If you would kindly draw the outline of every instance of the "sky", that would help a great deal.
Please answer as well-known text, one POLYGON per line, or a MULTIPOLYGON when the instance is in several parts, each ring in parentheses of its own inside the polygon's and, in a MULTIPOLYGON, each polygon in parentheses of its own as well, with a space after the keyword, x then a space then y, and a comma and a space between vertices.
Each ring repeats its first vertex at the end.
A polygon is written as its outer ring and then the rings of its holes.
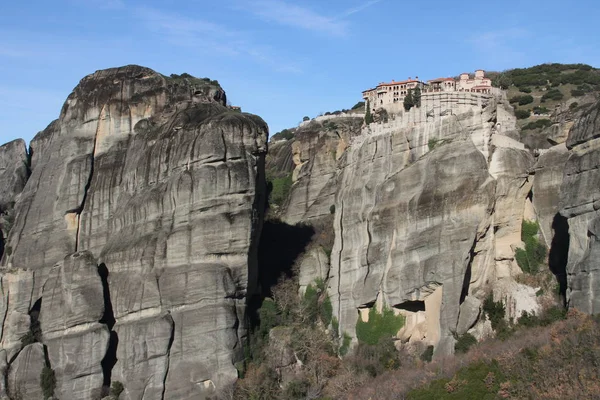
POLYGON ((584 63, 600 68, 600 37, 597 28, 600 4, 597 0, 557 1, 506 0, 502 2, 367 0, 145 0, 31 0, 23 2, 0 0, 0 144, 20 137, 28 141, 59 115, 63 102, 82 77, 99 69, 134 64, 146 66, 166 75, 184 73, 219 80, 231 103, 260 116, 269 124, 271 134, 297 125, 304 117, 351 107, 361 100, 361 91, 373 87, 380 82, 418 77, 423 80, 456 75, 477 69, 496 70, 530 66, 547 62, 584 63))

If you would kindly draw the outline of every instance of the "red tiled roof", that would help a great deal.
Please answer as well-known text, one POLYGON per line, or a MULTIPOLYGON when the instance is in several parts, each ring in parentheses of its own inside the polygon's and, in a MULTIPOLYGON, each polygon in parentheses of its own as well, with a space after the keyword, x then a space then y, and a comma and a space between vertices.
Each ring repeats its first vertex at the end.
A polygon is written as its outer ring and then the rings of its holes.
POLYGON ((389 83, 382 83, 377 86, 391 86, 405 84, 407 83, 420 82, 419 80, 412 79, 408 79, 410 80, 400 81, 399 82, 393 81, 389 83))

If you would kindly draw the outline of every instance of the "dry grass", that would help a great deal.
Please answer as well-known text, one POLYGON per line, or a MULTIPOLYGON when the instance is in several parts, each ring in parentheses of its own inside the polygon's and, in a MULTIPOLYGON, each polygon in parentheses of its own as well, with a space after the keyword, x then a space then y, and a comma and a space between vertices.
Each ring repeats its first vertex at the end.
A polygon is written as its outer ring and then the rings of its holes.
POLYGON ((500 397, 508 398, 565 399, 600 398, 600 375, 600 324, 591 317, 571 310, 567 320, 557 322, 547 327, 541 327, 519 330, 507 341, 490 340, 477 344, 467 354, 440 358, 429 364, 415 361, 413 365, 406 365, 396 371, 390 371, 368 381, 361 382, 362 386, 352 393, 337 397, 351 399, 404 399, 411 389, 424 386, 437 379, 453 379, 460 369, 474 363, 497 360, 509 380, 502 383, 500 397))

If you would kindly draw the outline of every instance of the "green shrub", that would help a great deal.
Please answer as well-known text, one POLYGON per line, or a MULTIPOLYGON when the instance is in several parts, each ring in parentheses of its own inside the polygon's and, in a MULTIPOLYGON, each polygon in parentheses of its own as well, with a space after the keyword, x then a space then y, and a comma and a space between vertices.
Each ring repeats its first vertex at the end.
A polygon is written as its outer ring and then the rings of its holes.
POLYGON ((540 319, 540 325, 545 326, 549 325, 557 321, 567 319, 567 311, 564 307, 558 306, 554 306, 547 309, 541 314, 540 319))
POLYGON ((329 209, 330 213, 331 214, 335 214, 336 207, 334 206, 336 205, 331 205, 329 209))
POLYGON ((319 315, 321 319, 321 321, 326 325, 324 326, 329 326, 332 321, 333 309, 331 301, 328 295, 326 295, 320 306, 319 311, 319 315))
POLYGON ((32 331, 31 330, 27 332, 27 333, 20 337, 21 345, 23 347, 28 346, 26 345, 32 344, 37 342, 37 339, 32 331))
POLYGON ((430 138, 428 142, 428 147, 430 151, 434 149, 440 143, 439 139, 435 138, 430 138))
POLYGON ((481 362, 474 363, 466 367, 460 369, 452 379, 447 378, 431 381, 427 387, 412 390, 407 394, 406 399, 415 400, 434 400, 455 399, 465 400, 496 399, 500 390, 500 384, 505 382, 506 378, 499 364, 495 359, 491 363, 481 362))
POLYGON ((343 357, 344 356, 348 353, 350 346, 351 342, 351 338, 350 335, 345 332, 344 332, 341 345, 339 349, 339 355, 343 357))
POLYGON ((429 345, 422 353, 420 356, 420 359, 425 362, 431 362, 433 357, 434 347, 435 346, 429 345))
POLYGON ((371 345, 376 345, 381 339, 395 336, 404 324, 405 318, 401 315, 396 316, 393 310, 388 308, 384 308, 381 314, 376 311, 375 306, 369 310, 369 318, 367 322, 363 322, 361 318, 358 319, 356 326, 356 334, 359 341, 371 345))
POLYGON ((306 116, 304 116, 303 119, 304 123, 305 122, 310 120, 310 117, 306 116))
POLYGON ((572 90, 571 91, 571 96, 574 97, 579 97, 584 95, 586 93, 582 90, 578 89, 574 89, 572 90))
POLYGON ((359 101, 359 102, 355 104, 352 108, 352 110, 354 110, 361 109, 365 107, 365 102, 363 101, 359 101))
POLYGON ((574 110, 580 105, 576 102, 574 102, 570 104, 569 107, 570 110, 574 110))
POLYGON ((118 399, 121 394, 124 390, 124 385, 120 382, 118 381, 114 381, 112 384, 110 391, 110 394, 113 398, 118 399))
POLYGON ((473 335, 469 333, 465 333, 457 338, 457 342, 455 344, 455 352, 458 353, 466 353, 473 345, 477 344, 477 340, 473 335))
POLYGON ((515 110, 515 115, 517 119, 525 119, 530 117, 531 116, 531 112, 529 110, 525 110, 517 109, 519 110, 515 110))
POLYGON ((336 317, 332 317, 332 322, 331 320, 332 329, 335 336, 339 335, 339 321, 336 317))
POLYGON ((282 131, 278 132, 271 137, 271 140, 283 140, 281 139, 289 140, 293 138, 294 137, 294 133, 288 129, 283 129, 282 131))
POLYGON ((518 88, 520 92, 526 93, 530 93, 532 92, 531 88, 527 87, 520 87, 518 88))
POLYGON ((288 196, 290 190, 293 184, 292 178, 292 174, 288 174, 287 176, 283 177, 276 178, 270 181, 272 188, 270 192, 270 202, 279 206, 282 206, 288 196))
POLYGON ((539 119, 537 120, 529 123, 522 128, 524 130, 542 129, 544 128, 552 125, 552 121, 548 119, 539 119))
POLYGON ((524 327, 532 327, 539 326, 540 324, 539 316, 538 318, 534 313, 528 313, 527 311, 523 311, 521 315, 517 320, 517 325, 524 327))
POLYGON ((533 109, 533 114, 537 115, 541 114, 545 114, 549 112, 548 108, 539 106, 535 106, 533 109))
POLYGON ((505 313, 505 309, 504 305, 502 301, 495 302, 493 299, 493 295, 490 293, 486 299, 484 300, 483 307, 484 312, 490 320, 493 329, 496 330, 504 319, 505 313))
POLYGON ((309 284, 306 289, 303 300, 303 313, 307 320, 312 323, 316 322, 318 317, 325 326, 329 326, 332 322, 333 312, 331 301, 327 293, 326 283, 323 279, 317 278, 314 283, 314 286, 309 284))
POLYGON ((56 379, 54 371, 49 366, 44 366, 41 373, 40 382, 41 388, 43 393, 44 399, 47 399, 53 397, 56 386, 56 379))
POLYGON ((519 95, 521 96, 516 96, 512 97, 509 101, 511 103, 517 103, 520 105, 524 105, 532 103, 535 99, 530 95, 519 95))
POLYGON ((538 273, 540 265, 545 261, 547 251, 546 246, 538 240, 537 235, 539 228, 539 224, 534 221, 529 221, 523 220, 522 224, 521 239, 525 244, 525 249, 517 249, 515 253, 515 258, 519 266, 525 273, 534 274, 538 273))
POLYGON ((540 101, 544 102, 547 100, 557 100, 557 101, 561 100, 565 97, 564 96, 560 90, 556 89, 550 89, 543 95, 540 101))

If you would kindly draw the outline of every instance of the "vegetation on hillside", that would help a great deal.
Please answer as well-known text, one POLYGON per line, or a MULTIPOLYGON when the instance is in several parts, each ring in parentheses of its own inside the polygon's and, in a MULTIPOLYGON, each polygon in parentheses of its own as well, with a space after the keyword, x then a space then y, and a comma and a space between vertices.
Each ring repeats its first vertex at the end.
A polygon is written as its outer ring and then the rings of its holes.
POLYGON ((506 88, 513 85, 520 88, 542 87, 547 85, 572 84, 580 85, 585 84, 596 86, 600 86, 600 71, 586 64, 570 64, 548 63, 526 68, 518 68, 504 71, 499 73, 493 72, 488 73, 494 86, 506 88))

